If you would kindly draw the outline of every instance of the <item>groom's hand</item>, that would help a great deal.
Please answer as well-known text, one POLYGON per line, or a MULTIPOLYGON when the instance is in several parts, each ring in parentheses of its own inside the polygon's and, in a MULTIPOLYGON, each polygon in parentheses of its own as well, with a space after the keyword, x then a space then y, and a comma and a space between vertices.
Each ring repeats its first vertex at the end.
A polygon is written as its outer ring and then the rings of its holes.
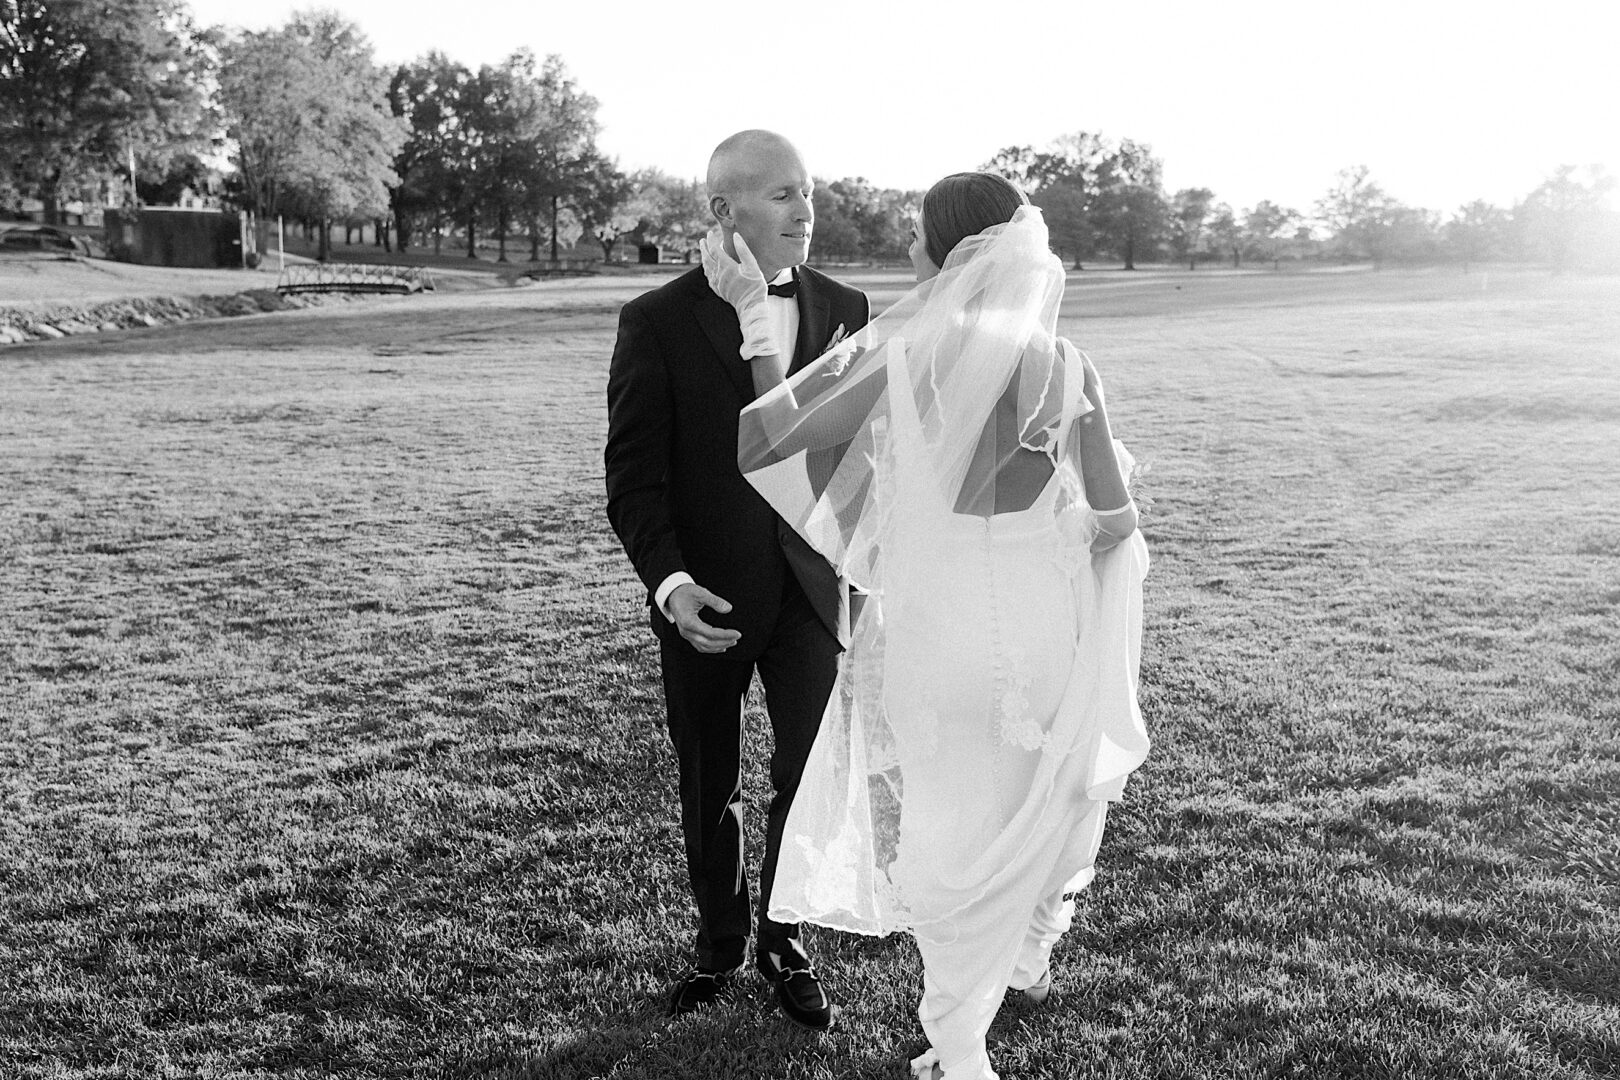
POLYGON ((679 585, 669 596, 666 605, 679 632, 697 651, 708 654, 719 654, 740 641, 741 633, 733 629, 715 627, 700 618, 703 608, 710 608, 722 614, 732 611, 732 604, 695 583, 679 585))

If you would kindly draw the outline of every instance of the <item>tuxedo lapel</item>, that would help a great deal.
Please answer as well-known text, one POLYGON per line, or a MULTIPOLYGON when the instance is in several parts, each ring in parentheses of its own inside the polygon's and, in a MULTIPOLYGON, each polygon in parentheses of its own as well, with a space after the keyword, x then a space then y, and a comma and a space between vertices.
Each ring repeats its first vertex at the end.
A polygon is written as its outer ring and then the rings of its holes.
POLYGON ((716 295, 705 280, 700 279, 696 288, 697 295, 693 307, 694 315, 715 352, 715 359, 725 370, 744 402, 753 401, 754 395, 751 375, 741 357, 742 335, 738 319, 732 306, 716 295))
POLYGON ((830 336, 829 325, 830 302, 824 290, 820 288, 813 274, 801 266, 799 270, 797 300, 799 312, 799 326, 794 353, 787 373, 794 374, 819 356, 824 344, 830 336))

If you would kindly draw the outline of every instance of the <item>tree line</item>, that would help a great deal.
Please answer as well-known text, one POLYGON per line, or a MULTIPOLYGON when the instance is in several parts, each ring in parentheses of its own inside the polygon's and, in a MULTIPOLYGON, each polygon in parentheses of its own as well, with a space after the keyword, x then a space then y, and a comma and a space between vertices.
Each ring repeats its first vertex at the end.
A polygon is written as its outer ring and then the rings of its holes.
POLYGON ((532 259, 589 234, 607 252, 623 236, 685 248, 707 229, 702 187, 650 169, 627 175, 595 148, 597 101, 577 86, 561 59, 519 50, 500 63, 471 69, 436 52, 394 68, 380 67, 359 27, 329 10, 297 13, 283 26, 256 32, 197 26, 182 0, 0 0, 0 206, 38 197, 48 222, 57 222, 63 202, 75 199, 112 204, 168 200, 184 186, 198 187, 213 161, 228 159, 227 198, 267 221, 283 215, 315 225, 325 258, 332 224, 375 221, 384 242, 404 249, 428 236, 436 249, 447 235, 464 240, 469 255, 491 237, 505 259, 508 238, 527 238, 532 259))
POLYGON ((1434 211, 1407 205, 1383 190, 1364 165, 1343 169, 1308 214, 1264 199, 1249 208, 1235 209, 1204 186, 1165 192, 1162 164, 1146 144, 1082 131, 1057 139, 1045 150, 1023 145, 1004 148, 981 167, 1011 178, 1044 212, 1056 250, 1080 269, 1089 260, 1110 256, 1132 270, 1139 260, 1173 258, 1195 269, 1201 261, 1230 261, 1235 268, 1246 258, 1278 263, 1282 257, 1312 255, 1371 261, 1376 266, 1388 260, 1476 262, 1541 259, 1560 269, 1587 255, 1620 262, 1620 218, 1603 208, 1614 181, 1600 168, 1563 167, 1509 209, 1475 199, 1446 218, 1434 211))
MULTIPOLYGON (((560 57, 521 51, 475 70, 436 51, 392 68, 378 65, 360 28, 332 12, 303 11, 278 28, 249 31, 197 26, 183 0, 0 0, 0 204, 38 197, 53 222, 65 197, 162 202, 207 173, 210 161, 229 158, 226 197, 266 221, 281 214, 313 225, 325 258, 333 224, 374 223, 379 240, 391 247, 462 245, 469 256, 489 242, 505 260, 509 241, 526 242, 530 260, 590 240, 608 260, 619 243, 652 244, 689 257, 710 222, 702 183, 652 169, 624 172, 597 148, 597 101, 576 84, 560 57)), ((1404 204, 1383 190, 1364 165, 1346 169, 1307 212, 1268 201, 1236 209, 1202 186, 1166 192, 1162 163, 1146 142, 1080 131, 1037 147, 1007 146, 979 167, 1006 175, 1043 209, 1056 251, 1079 269, 1104 258, 1125 264, 1173 259, 1189 264, 1326 256, 1374 261, 1540 259, 1559 267, 1591 259, 1599 236, 1618 251, 1616 216, 1602 207, 1613 181, 1600 170, 1564 166, 1510 208, 1475 200, 1447 216, 1404 204)), ((879 187, 860 177, 817 182, 812 258, 822 261, 904 260, 922 192, 879 187)))

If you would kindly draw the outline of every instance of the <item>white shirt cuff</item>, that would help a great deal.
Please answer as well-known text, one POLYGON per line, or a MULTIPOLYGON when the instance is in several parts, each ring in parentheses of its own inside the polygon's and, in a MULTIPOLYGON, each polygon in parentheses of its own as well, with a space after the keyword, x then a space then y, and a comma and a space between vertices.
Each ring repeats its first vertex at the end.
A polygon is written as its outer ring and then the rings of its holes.
POLYGON ((668 599, 675 589, 684 584, 695 584, 695 580, 686 571, 678 571, 668 576, 658 587, 654 595, 654 601, 659 611, 664 617, 672 622, 672 617, 666 606, 668 599))

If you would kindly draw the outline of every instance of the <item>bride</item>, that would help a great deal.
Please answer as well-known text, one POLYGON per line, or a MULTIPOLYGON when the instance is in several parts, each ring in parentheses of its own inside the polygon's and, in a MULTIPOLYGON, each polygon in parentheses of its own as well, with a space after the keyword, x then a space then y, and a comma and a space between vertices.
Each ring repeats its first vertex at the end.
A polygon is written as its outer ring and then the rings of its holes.
MULTIPOLYGON (((836 685, 789 816, 769 916, 869 934, 910 931, 924 960, 924 990, 918 1013, 932 1048, 911 1064, 919 1079, 995 1080, 984 1038, 1009 986, 1043 1002, 1051 989, 1050 953, 1073 916, 1068 895, 1089 883, 1108 808, 1148 750, 1136 695, 1146 550, 1126 483, 1132 459, 1110 434, 1101 384, 1089 360, 1055 332, 1065 278, 1040 213, 1008 181, 990 174, 962 172, 939 181, 925 196, 911 251, 920 284, 872 323, 757 399, 742 413, 738 456, 743 473, 772 505, 856 587, 858 607, 836 685)), ((737 262, 707 242, 703 260, 711 285, 747 322, 767 291, 740 237, 737 262)))

